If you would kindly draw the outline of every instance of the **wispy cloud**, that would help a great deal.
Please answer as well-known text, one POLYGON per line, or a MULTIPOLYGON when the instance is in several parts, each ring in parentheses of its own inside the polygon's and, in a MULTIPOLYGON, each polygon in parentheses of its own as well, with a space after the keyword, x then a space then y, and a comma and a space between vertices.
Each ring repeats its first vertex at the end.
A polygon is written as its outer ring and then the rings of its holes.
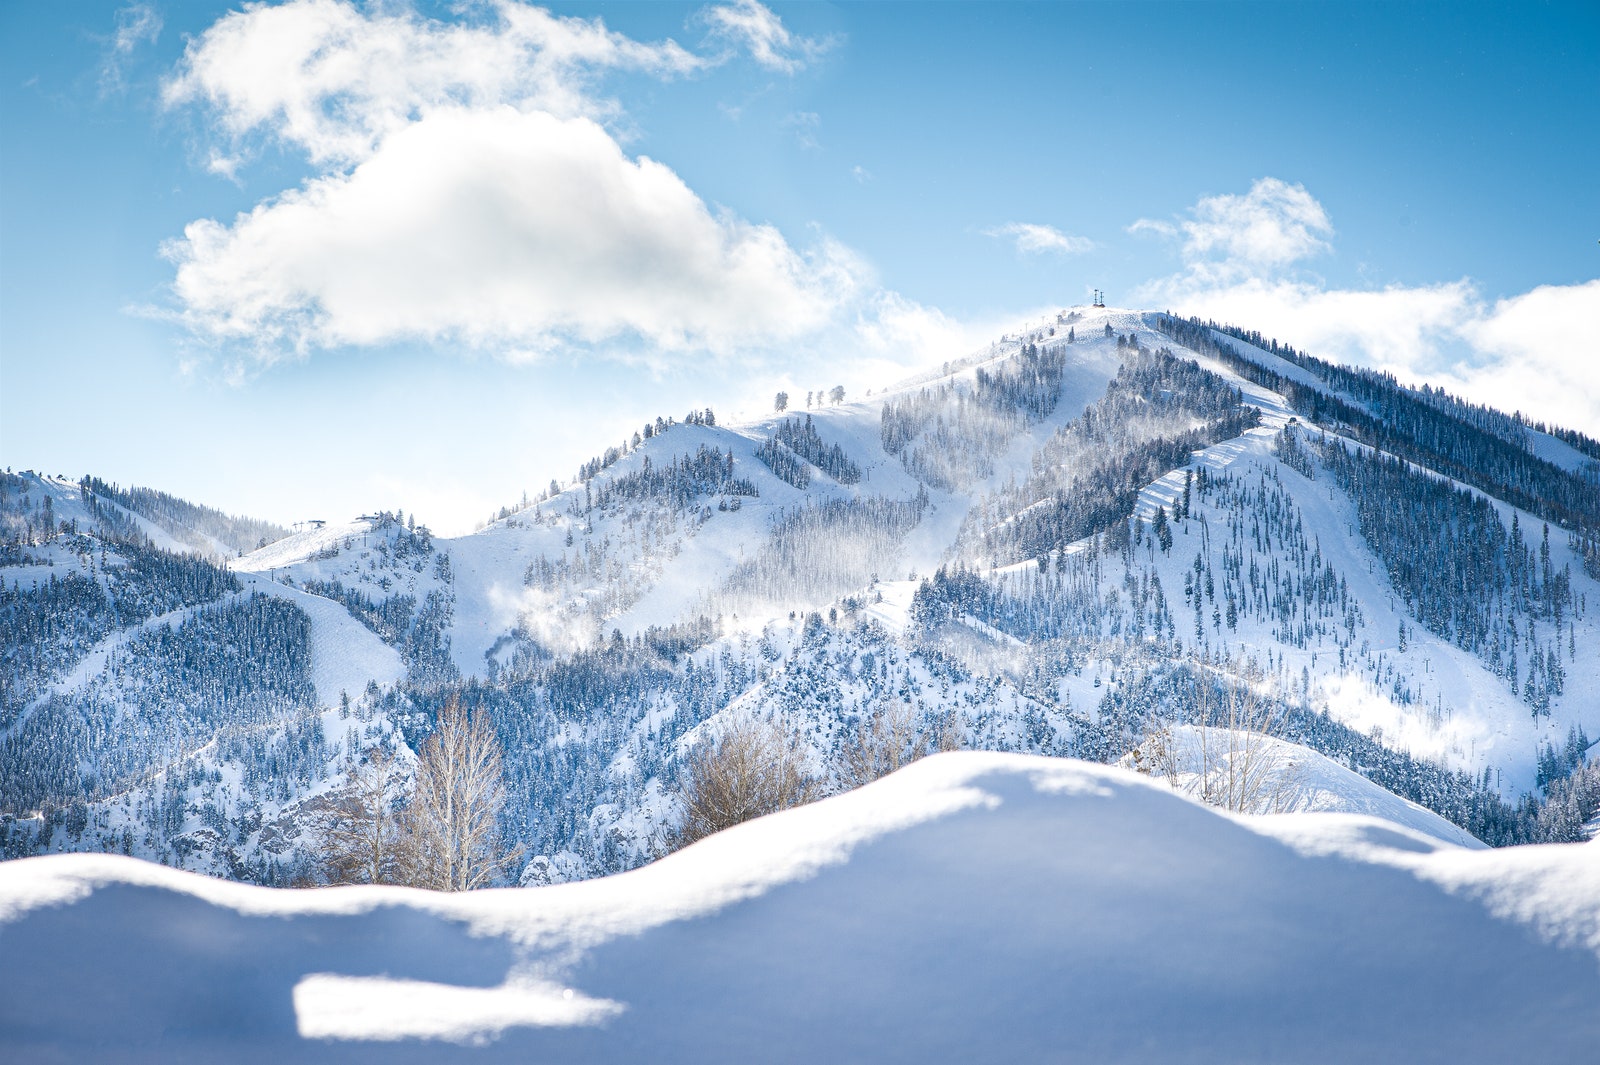
POLYGON ((163 87, 167 106, 198 106, 215 118, 218 132, 246 150, 252 137, 267 137, 306 155, 313 164, 334 167, 355 165, 375 155, 384 139, 443 107, 486 109, 504 107, 605 121, 621 109, 598 91, 599 77, 611 71, 638 71, 666 80, 705 69, 711 63, 670 40, 646 44, 607 29, 600 19, 565 18, 516 0, 504 0, 493 8, 495 17, 482 23, 445 23, 423 18, 407 7, 380 5, 365 10, 345 0, 294 0, 275 6, 251 6, 223 17, 190 42, 178 71, 163 87))
POLYGON ((833 40, 808 38, 792 33, 772 10, 755 0, 736 0, 732 3, 713 5, 702 9, 699 16, 708 26, 710 39, 733 48, 744 50, 762 67, 783 73, 795 73, 833 46, 833 40))
POLYGON ((1600 433, 1600 365, 1592 356, 1600 347, 1600 280, 1570 286, 1547 286, 1501 300, 1487 301, 1469 278, 1418 286, 1394 285, 1376 288, 1332 288, 1297 269, 1301 263, 1332 251, 1333 224, 1323 206, 1301 186, 1263 177, 1243 196, 1211 196, 1198 201, 1189 218, 1173 223, 1141 219, 1129 229, 1181 241, 1182 272, 1143 285, 1133 294, 1140 303, 1250 326, 1322 356, 1393 372, 1404 381, 1427 382, 1503 409, 1516 409, 1594 434, 1600 433))
POLYGON ((1011 222, 1003 225, 982 230, 985 235, 1014 241, 1017 252, 1025 254, 1059 253, 1076 254, 1091 251, 1097 246, 1092 240, 1079 236, 1069 235, 1050 225, 1018 222, 1011 222))
POLYGON ((100 68, 100 88, 102 93, 118 92, 123 89, 126 63, 140 45, 156 42, 163 26, 163 20, 157 11, 148 4, 134 3, 118 10, 114 17, 114 31, 107 40, 100 68))
POLYGON ((783 125, 792 130, 800 147, 805 150, 820 150, 820 143, 817 136, 821 123, 820 116, 814 112, 792 112, 783 121, 783 125))

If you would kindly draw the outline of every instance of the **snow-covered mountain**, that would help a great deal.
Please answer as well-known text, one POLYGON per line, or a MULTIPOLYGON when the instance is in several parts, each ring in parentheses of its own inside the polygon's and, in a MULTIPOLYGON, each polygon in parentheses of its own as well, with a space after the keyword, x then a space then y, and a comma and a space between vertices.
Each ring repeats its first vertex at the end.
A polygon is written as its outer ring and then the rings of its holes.
POLYGON ((6 690, 0 708, 0 803, 9 854, 108 849, 265 883, 315 876, 316 818, 349 762, 374 745, 413 747, 451 695, 492 714, 505 747, 513 835, 528 847, 532 880, 583 878, 653 859, 679 816, 674 784, 687 748, 741 715, 777 715, 804 737, 813 773, 840 788, 839 753, 866 721, 890 708, 962 746, 1117 762, 1227 689, 1278 709, 1280 739, 1315 750, 1365 782, 1323 786, 1315 808, 1369 810, 1372 783, 1493 844, 1577 838, 1595 810, 1583 754, 1600 721, 1600 451, 1595 440, 1319 361, 1251 334, 1145 312, 1079 308, 1025 326, 971 356, 863 398, 815 396, 758 422, 725 426, 708 410, 657 420, 470 536, 443 540, 394 512, 308 525, 247 552, 261 526, 101 483, 8 474, 0 507, 11 543, 3 558, 6 690))
POLYGON ((227 883, 112 855, 47 856, 0 864, 0 951, 25 984, 0 999, 0 1058, 152 1062, 759 1061, 1428 1062, 1586 1061, 1600 1039, 1600 843, 1470 851, 1366 815, 1317 813, 1272 817, 1221 815, 1131 772, 1071 760, 963 752, 933 756, 854 792, 739 826, 640 870, 585 883, 451 895, 390 886, 287 891, 227 883))

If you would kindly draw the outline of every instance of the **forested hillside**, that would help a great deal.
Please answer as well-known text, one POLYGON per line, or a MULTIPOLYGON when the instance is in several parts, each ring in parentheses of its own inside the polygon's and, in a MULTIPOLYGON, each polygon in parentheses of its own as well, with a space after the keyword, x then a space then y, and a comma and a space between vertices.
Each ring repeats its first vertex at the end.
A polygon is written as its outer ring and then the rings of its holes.
POLYGON ((7 853, 112 849, 248 880, 316 883, 330 876, 319 843, 373 764, 392 766, 375 802, 404 811, 416 758, 451 704, 487 715, 503 751, 505 881, 573 880, 640 865, 678 845, 702 760, 756 721, 774 729, 798 796, 841 792, 929 751, 962 748, 1063 755, 1172 773, 1173 737, 1213 727, 1218 706, 1307 749, 1495 845, 1586 838, 1600 798, 1588 741, 1600 722, 1600 444, 1578 433, 1317 359, 1245 330, 1154 314, 1081 307, 1026 326, 967 358, 850 403, 839 395, 734 426, 705 409, 657 418, 468 536, 444 540, 396 510, 280 530, 149 491, 7 473, 0 482, 2 690, 0 696, 0 827, 7 853))

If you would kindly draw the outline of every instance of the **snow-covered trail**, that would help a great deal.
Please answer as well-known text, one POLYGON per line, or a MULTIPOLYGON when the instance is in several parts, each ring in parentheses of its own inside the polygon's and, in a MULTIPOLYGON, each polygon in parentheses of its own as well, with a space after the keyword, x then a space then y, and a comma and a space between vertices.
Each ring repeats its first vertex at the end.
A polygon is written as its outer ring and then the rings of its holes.
MULTIPOLYGON (((81 528, 88 529, 98 525, 93 513, 85 502, 78 482, 70 478, 50 475, 36 475, 37 489, 50 495, 57 520, 76 520, 81 528)), ((196 545, 184 542, 176 538, 165 529, 119 503, 104 497, 97 497, 100 506, 118 514, 158 548, 176 553, 190 553, 196 551, 196 545)), ((211 537, 196 533, 196 537, 210 554, 225 558, 231 551, 211 537)))
POLYGON ((357 698, 371 681, 383 687, 405 676, 405 666, 398 652, 355 619, 343 605, 332 600, 283 585, 254 574, 240 576, 246 594, 257 591, 292 602, 306 614, 311 623, 311 677, 321 705, 336 706, 343 692, 357 698))
POLYGON ((1219 815, 1130 772, 1063 760, 965 753, 931 757, 862 790, 736 828, 636 872, 579 884, 450 896, 381 887, 278 891, 228 884, 108 855, 60 856, 0 864, 0 948, 27 988, 0 999, 0 1057, 131 1062, 919 1061, 1268 1062, 1588 1060, 1600 1035, 1600 843, 1469 852, 1369 817, 1339 814, 1245 819, 1219 815))
POLYGON ((200 611, 223 607, 258 592, 288 601, 303 611, 311 622, 311 678, 322 705, 336 705, 342 692, 358 697, 370 680, 385 686, 403 677, 406 669, 397 652, 350 615, 341 603, 294 589, 251 573, 240 577, 242 589, 205 604, 180 608, 148 619, 138 625, 116 631, 97 643, 65 676, 51 685, 49 694, 65 694, 78 691, 103 675, 111 656, 141 633, 165 626, 177 627, 200 611))
POLYGON ((207 603, 184 607, 149 618, 138 624, 115 631, 96 643, 73 667, 66 675, 53 682, 20 713, 17 719, 6 731, 16 731, 42 705, 50 698, 80 691, 104 675, 112 655, 141 634, 165 626, 177 627, 201 610, 218 608, 240 599, 244 593, 234 592, 207 603))

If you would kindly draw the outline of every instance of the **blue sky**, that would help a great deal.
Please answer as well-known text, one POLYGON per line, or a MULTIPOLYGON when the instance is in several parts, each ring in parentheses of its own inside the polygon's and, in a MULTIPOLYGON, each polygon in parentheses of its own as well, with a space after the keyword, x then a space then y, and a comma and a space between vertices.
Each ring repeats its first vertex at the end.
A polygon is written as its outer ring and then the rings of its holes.
POLYGON ((210 504, 287 521, 399 506, 453 532, 572 468, 649 417, 711 404, 725 417, 761 413, 774 392, 843 383, 856 393, 975 346, 1025 315, 1082 301, 1098 286, 1114 305, 1170 307, 1237 321, 1309 347, 1600 435, 1600 10, 1592 4, 755 4, 356 4, 311 0, 254 7, 152 2, 7 5, 0 18, 0 464, 156 486, 210 504))

